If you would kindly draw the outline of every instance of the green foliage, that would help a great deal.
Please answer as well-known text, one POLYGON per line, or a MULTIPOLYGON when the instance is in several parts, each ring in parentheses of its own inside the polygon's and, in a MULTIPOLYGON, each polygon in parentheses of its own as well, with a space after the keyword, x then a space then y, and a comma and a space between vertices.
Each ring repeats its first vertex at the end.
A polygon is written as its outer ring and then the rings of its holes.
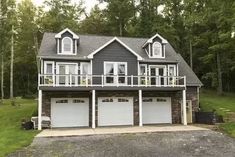
POLYGON ((1 149, 0 154, 1 157, 28 145, 31 143, 34 137, 38 132, 39 131, 34 130, 30 130, 28 131, 21 129, 21 120, 24 119, 30 119, 31 115, 33 114, 37 107, 36 102, 35 100, 17 99, 16 100, 16 106, 12 106, 10 102, 10 100, 4 100, 4 103, 0 105, 0 151, 1 149))
POLYGON ((14 48, 15 52, 14 69, 14 92, 15 96, 22 96, 35 94, 37 90, 37 70, 36 55, 44 32, 58 32, 67 27, 75 32, 85 34, 114 35, 140 37, 150 37, 157 33, 165 37, 171 44, 177 52, 181 54, 189 64, 189 40, 192 44, 193 70, 203 82, 205 87, 215 89, 222 84, 223 91, 235 91, 235 55, 235 38, 231 38, 231 31, 235 29, 235 4, 234 0, 221 1, 215 0, 188 0, 186 1, 178 0, 105 0, 100 3, 107 3, 106 8, 102 10, 97 5, 92 9, 90 13, 86 13, 81 0, 76 4, 69 0, 46 0, 43 7, 37 7, 33 5, 32 0, 23 0, 16 4, 15 0, 0 0, 1 4, 0 8, 0 17, 4 16, 8 17, 0 20, 0 53, 3 54, 4 66, 4 86, 5 96, 8 97, 9 93, 10 55, 10 38, 12 33, 11 28, 13 24, 17 33, 18 34, 14 34, 15 39, 14 48))

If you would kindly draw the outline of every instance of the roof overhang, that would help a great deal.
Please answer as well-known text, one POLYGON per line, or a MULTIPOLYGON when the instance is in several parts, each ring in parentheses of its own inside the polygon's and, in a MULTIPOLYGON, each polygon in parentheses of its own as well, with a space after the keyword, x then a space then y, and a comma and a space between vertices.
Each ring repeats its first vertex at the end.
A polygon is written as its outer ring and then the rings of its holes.
POLYGON ((162 37, 162 36, 157 33, 158 34, 156 34, 152 37, 146 41, 142 47, 143 49, 147 44, 152 43, 153 43, 153 40, 157 37, 162 40, 163 45, 164 44, 167 44, 169 42, 167 40, 162 37))
POLYGON ((55 35, 55 38, 61 38, 61 35, 66 32, 68 31, 68 32, 72 34, 74 39, 79 39, 79 36, 74 33, 74 32, 67 28, 63 30, 59 33, 55 35))
POLYGON ((142 60, 144 59, 133 50, 124 43, 119 39, 116 37, 114 37, 114 38, 110 40, 106 43, 94 51, 90 54, 89 53, 88 58, 93 59, 94 55, 99 52, 106 47, 115 41, 119 42, 119 43, 132 53, 134 55, 137 57, 137 60, 142 60))

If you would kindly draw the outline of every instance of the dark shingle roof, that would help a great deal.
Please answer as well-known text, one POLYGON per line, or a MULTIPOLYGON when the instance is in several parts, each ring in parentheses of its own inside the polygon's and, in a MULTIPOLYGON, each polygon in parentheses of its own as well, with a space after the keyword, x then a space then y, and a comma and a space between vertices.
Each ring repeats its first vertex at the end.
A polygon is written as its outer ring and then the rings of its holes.
MULTIPOLYGON (((110 40, 113 39, 113 36, 108 36, 86 35, 79 35, 80 41, 80 43, 78 47, 78 52, 76 56, 66 55, 57 55, 56 50, 56 42, 55 37, 56 33, 45 33, 42 40, 39 52, 38 57, 42 58, 59 59, 70 59, 72 60, 77 59, 86 60, 88 55, 93 52, 97 49, 102 46, 110 40)), ((118 37, 119 41, 120 40, 124 43, 144 59, 143 60, 142 62, 179 62, 179 75, 183 76, 187 76, 187 85, 196 86, 201 86, 202 84, 201 82, 195 74, 181 56, 175 52, 175 51, 169 43, 167 44, 165 49, 166 53, 166 57, 163 59, 159 59, 149 58, 145 51, 142 49, 142 45, 149 39, 145 38, 136 38, 122 37, 118 37)))

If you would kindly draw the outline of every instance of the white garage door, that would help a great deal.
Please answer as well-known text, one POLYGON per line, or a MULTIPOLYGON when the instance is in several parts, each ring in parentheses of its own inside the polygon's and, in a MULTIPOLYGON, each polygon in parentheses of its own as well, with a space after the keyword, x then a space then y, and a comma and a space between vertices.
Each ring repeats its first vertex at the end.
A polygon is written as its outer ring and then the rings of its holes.
POLYGON ((147 97, 143 98, 143 118, 143 124, 150 124, 167 123, 172 123, 171 106, 171 98, 169 97, 150 97, 146 98, 147 97))
POLYGON ((87 98, 52 98, 51 101, 51 123, 52 127, 74 127, 89 126, 89 99, 87 98))
POLYGON ((133 125, 133 98, 131 97, 102 97, 98 98, 98 126, 103 126, 122 125, 133 125))

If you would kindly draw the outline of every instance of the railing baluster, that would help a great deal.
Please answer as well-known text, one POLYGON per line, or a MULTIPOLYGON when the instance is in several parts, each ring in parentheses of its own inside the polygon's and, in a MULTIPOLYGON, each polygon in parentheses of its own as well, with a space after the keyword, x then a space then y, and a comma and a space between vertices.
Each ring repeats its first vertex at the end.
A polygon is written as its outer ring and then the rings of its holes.
POLYGON ((101 82, 102 84, 102 88, 104 85, 104 75, 102 75, 101 82))
POLYGON ((86 80, 85 78, 86 82, 86 87, 88 87, 88 75, 86 73, 86 80))
POLYGON ((131 75, 131 87, 133 87, 133 75, 131 75))

